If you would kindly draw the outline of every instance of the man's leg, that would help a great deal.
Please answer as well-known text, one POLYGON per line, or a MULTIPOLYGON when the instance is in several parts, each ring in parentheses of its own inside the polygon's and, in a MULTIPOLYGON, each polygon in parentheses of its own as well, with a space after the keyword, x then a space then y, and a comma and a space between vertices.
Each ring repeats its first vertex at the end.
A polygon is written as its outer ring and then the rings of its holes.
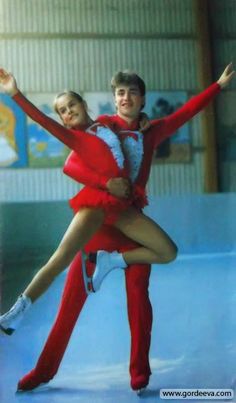
POLYGON ((147 385, 149 381, 149 377, 151 373, 149 362, 149 352, 151 339, 152 317, 152 307, 149 298, 149 294, 148 290, 150 273, 150 266, 142 264, 143 265, 134 264, 136 265, 131 265, 125 270, 127 299, 128 315, 131 334, 131 345, 130 366, 131 388, 135 390, 141 389, 147 385))
POLYGON ((81 263, 81 255, 78 253, 70 266, 58 314, 55 322, 42 352, 34 369, 27 374, 18 382, 18 390, 30 390, 43 383, 47 382, 54 377, 57 372, 67 346, 74 327, 87 297, 84 287, 81 263))
MULTIPOLYGON (((72 332, 87 296, 84 288, 80 254, 77 255, 70 267, 67 278, 58 315, 46 343, 35 368, 22 378, 19 383, 19 389, 25 390, 29 390, 37 387, 40 383, 47 382, 55 375, 61 362, 72 332)), ((126 281, 128 312, 131 334, 131 352, 130 363, 131 385, 132 389, 139 389, 148 383, 150 373, 149 360, 148 356, 150 344, 150 337, 152 321, 152 310, 148 295, 148 287, 150 271, 150 266, 141 264, 143 265, 132 265, 126 271, 126 281), (141 303, 137 304, 136 297, 141 303)), ((96 234, 87 246, 87 252, 97 250, 99 246, 110 251, 118 249, 123 245, 122 251, 135 248, 137 245, 125 237, 112 227, 108 226, 96 234)))

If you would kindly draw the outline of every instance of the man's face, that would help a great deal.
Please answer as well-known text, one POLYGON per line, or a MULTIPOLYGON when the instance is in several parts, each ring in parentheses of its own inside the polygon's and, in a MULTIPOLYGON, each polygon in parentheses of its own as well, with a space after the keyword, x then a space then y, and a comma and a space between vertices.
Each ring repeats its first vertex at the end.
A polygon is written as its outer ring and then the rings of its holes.
POLYGON ((136 119, 138 116, 143 106, 145 101, 145 97, 141 95, 139 88, 137 86, 133 85, 128 86, 124 85, 121 85, 116 88, 115 93, 115 103, 117 110, 117 114, 124 119, 136 119))

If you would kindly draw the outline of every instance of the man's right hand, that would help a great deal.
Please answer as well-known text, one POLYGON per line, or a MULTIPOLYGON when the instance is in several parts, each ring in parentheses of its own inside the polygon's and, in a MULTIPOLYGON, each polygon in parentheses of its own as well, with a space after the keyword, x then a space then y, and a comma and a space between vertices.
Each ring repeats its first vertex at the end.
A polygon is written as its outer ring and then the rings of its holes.
POLYGON ((131 185, 129 180, 124 178, 118 177, 120 178, 113 178, 109 179, 106 185, 107 189, 109 192, 111 194, 116 197, 121 198, 129 198, 131 194, 131 185))
POLYGON ((221 88, 224 88, 229 84, 233 77, 235 77, 235 70, 233 68, 233 64, 232 61, 229 65, 228 64, 220 77, 218 81, 217 81, 221 88))

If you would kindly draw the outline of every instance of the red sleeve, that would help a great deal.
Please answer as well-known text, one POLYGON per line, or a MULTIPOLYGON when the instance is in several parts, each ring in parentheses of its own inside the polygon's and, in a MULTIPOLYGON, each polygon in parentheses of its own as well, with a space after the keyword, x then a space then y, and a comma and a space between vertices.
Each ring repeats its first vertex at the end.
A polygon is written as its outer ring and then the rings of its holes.
POLYGON ((79 153, 80 151, 80 145, 82 137, 84 137, 85 132, 78 130, 71 130, 64 127, 54 120, 44 114, 37 108, 19 91, 17 94, 12 97, 15 101, 30 118, 39 124, 62 142, 70 148, 74 150, 79 153))
POLYGON ((103 175, 97 174, 96 172, 85 165, 76 152, 72 151, 69 155, 65 163, 63 170, 64 173, 72 178, 78 182, 83 184, 89 186, 97 188, 106 189, 106 184, 110 177, 107 177, 103 175))
POLYGON ((168 116, 163 118, 151 121, 152 128, 150 129, 153 133, 154 139, 154 147, 157 147, 161 142, 167 138, 199 112, 207 106, 221 90, 219 83, 214 83, 202 92, 199 94, 193 97, 180 108, 175 112, 168 116))
POLYGON ((100 124, 105 126, 106 125, 110 125, 112 122, 112 116, 108 115, 99 115, 96 119, 96 121, 100 123, 100 124))

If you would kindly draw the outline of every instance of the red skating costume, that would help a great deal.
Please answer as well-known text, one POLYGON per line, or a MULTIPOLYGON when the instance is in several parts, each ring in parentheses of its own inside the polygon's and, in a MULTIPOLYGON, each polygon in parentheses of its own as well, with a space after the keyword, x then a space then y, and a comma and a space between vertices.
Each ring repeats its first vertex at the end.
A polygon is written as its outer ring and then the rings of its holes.
MULTIPOLYGON (((145 188, 142 189, 134 183, 137 177, 139 166, 130 166, 124 156, 119 137, 108 127, 97 122, 84 131, 76 129, 68 129, 58 123, 54 120, 45 115, 39 110, 19 91, 13 98, 17 103, 29 116, 70 148, 77 153, 77 164, 86 171, 81 175, 88 177, 86 169, 90 170, 90 175, 94 172, 94 178, 89 180, 86 185, 70 202, 72 208, 76 212, 82 207, 100 207, 104 209, 105 215, 105 224, 112 224, 118 217, 120 212, 127 209, 128 205, 135 204, 138 208, 142 208, 147 204, 145 192, 145 188), (133 195, 128 199, 117 198, 109 193, 106 189, 106 184, 109 179, 117 177, 131 178, 133 185, 133 195)), ((130 145, 129 138, 133 138, 138 150, 142 150, 142 136, 139 132, 133 133, 123 133, 126 137, 123 143, 129 154, 130 145)))
MULTIPOLYGON (((77 320, 87 296, 84 288, 81 270, 81 259, 79 253, 70 266, 58 315, 53 327, 35 368, 21 379, 18 386, 23 390, 33 389, 41 383, 49 381, 56 374, 75 324, 77 320)), ((125 270, 128 311, 131 335, 131 350, 130 365, 131 385, 132 389, 139 389, 147 384, 151 373, 148 358, 150 343, 150 337, 152 321, 152 308, 149 300, 148 289, 150 270, 149 265, 132 265, 125 270)), ((152 127, 143 136, 143 157, 141 161, 141 168, 135 182, 141 189, 145 187, 149 175, 152 156, 155 147, 208 104, 220 90, 220 86, 216 82, 200 94, 193 98, 175 113, 167 117, 152 122, 152 127)), ((86 246, 85 251, 95 251, 100 249, 124 251, 136 247, 136 244, 126 238, 113 227, 104 225, 86 246)), ((117 116, 102 116, 99 121, 111 127, 113 131, 126 130, 136 130, 138 122, 134 122, 132 127, 128 127, 126 122, 117 116)), ((82 182, 87 181, 85 170, 80 170, 81 176, 76 170, 76 155, 69 159, 64 170, 67 174, 78 180, 82 177, 82 182)), ((99 178, 94 178, 97 186, 101 186, 99 178)))

